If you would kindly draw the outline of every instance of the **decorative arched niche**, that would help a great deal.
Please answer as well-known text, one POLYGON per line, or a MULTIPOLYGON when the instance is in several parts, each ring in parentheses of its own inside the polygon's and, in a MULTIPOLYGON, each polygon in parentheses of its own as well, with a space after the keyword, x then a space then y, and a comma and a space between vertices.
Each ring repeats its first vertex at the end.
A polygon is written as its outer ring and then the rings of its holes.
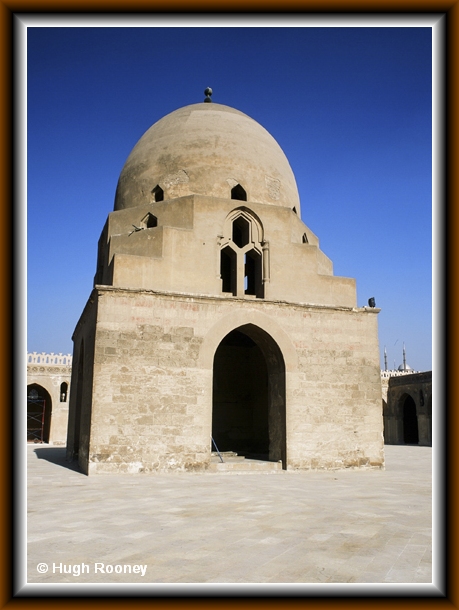
POLYGON ((222 292, 241 297, 248 296, 258 298, 265 298, 265 285, 269 280, 269 243, 265 241, 263 227, 259 218, 248 208, 241 207, 233 210, 227 217, 224 224, 223 232, 220 236, 220 275, 222 283, 222 292))

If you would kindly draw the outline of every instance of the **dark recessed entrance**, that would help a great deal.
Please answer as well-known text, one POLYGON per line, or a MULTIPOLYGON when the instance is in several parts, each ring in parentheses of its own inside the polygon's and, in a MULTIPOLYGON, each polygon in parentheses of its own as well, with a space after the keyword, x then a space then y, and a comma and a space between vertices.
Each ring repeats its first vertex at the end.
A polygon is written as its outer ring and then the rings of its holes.
POLYGON ((415 403, 412 397, 408 395, 403 402, 403 428, 404 444, 418 444, 419 442, 418 423, 415 403))
POLYGON ((286 469, 285 381, 285 367, 283 358, 279 348, 273 339, 259 327, 250 324, 239 327, 228 334, 221 342, 214 356, 212 434, 219 451, 233 451, 248 458, 277 462, 281 460, 286 469))
POLYGON ((32 384, 27 387, 27 441, 38 443, 49 443, 49 439, 52 403, 50 395, 44 388, 37 384, 32 384))

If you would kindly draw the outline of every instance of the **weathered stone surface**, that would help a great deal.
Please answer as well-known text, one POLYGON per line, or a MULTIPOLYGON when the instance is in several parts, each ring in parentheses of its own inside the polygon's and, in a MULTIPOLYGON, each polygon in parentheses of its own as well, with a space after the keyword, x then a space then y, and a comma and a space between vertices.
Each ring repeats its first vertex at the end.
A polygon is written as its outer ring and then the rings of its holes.
POLYGON ((383 399, 384 435, 386 444, 417 444, 425 446, 432 446, 432 372, 413 373, 409 374, 391 371, 383 375, 383 399), (410 418, 410 405, 412 412, 410 418))
MULTIPOLYGON (((98 303, 99 320, 96 335, 96 347, 100 335, 105 356, 96 358, 97 372, 94 381, 91 410, 91 446, 88 464, 88 472, 113 472, 121 470, 145 472, 167 469, 185 470, 207 468, 210 461, 210 439, 212 420, 212 397, 210 392, 213 358, 205 358, 204 352, 209 346, 203 344, 210 330, 219 326, 234 310, 234 303, 222 298, 187 297, 100 287, 92 295, 98 303), (173 311, 181 318, 181 312, 189 311, 189 303, 193 303, 193 317, 188 317, 189 326, 171 326, 169 320, 173 311), (138 325, 134 313, 138 306, 147 312, 151 322, 138 325), (128 358, 124 357, 117 346, 129 336, 132 343, 128 358), (154 329, 154 338, 145 339, 146 329, 154 329), (180 350, 170 350, 175 341, 180 341, 180 350), (106 434, 116 421, 115 433, 106 434)), ((280 307, 268 301, 239 301, 238 306, 238 322, 260 326, 268 333, 285 334, 286 340, 303 347, 295 351, 299 357, 290 364, 286 380, 286 421, 287 467, 293 469, 381 467, 383 463, 381 404, 378 355, 374 347, 376 340, 375 312, 367 309, 340 309, 293 305, 280 307), (373 335, 373 355, 367 343, 353 345, 351 358, 345 330, 351 335, 365 324, 368 336, 373 335), (326 337, 335 335, 339 339, 333 343, 332 355, 315 347, 326 337)), ((210 351, 215 353, 223 331, 214 340, 210 351)))
POLYGON ((153 126, 133 149, 119 179, 114 212, 110 215, 100 237, 95 287, 76 329, 68 441, 68 458, 77 457, 86 472, 142 472, 207 469, 210 463, 212 434, 223 449, 258 455, 287 469, 376 468, 384 465, 378 340, 376 308, 357 308, 355 280, 333 275, 332 262, 320 251, 318 238, 299 218, 299 200, 293 173, 281 149, 268 133, 251 118, 225 106, 200 104, 176 111, 153 126))

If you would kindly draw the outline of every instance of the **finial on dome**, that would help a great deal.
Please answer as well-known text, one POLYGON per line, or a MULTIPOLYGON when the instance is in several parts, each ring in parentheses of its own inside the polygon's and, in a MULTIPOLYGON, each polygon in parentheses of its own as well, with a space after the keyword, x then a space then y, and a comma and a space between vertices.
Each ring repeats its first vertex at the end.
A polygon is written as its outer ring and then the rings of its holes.
POLYGON ((206 97, 204 100, 205 103, 212 103, 211 97, 212 93, 212 89, 209 87, 207 87, 204 91, 206 97))

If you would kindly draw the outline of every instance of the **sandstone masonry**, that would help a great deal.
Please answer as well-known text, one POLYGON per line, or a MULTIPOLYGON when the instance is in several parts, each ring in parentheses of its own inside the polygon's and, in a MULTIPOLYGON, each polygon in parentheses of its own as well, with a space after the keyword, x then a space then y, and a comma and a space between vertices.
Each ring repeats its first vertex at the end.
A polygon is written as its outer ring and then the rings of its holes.
POLYGON ((69 459, 77 459, 86 473, 182 471, 208 470, 213 448, 279 464, 286 470, 337 468, 382 468, 384 461, 377 318, 378 308, 356 306, 355 280, 334 276, 331 261, 319 250, 319 240, 299 218, 299 200, 293 173, 280 147, 262 127, 241 112, 216 104, 198 104, 181 109, 160 120, 144 135, 130 155, 120 176, 114 210, 109 216, 99 241, 97 269, 92 293, 75 330, 67 451, 69 459))

